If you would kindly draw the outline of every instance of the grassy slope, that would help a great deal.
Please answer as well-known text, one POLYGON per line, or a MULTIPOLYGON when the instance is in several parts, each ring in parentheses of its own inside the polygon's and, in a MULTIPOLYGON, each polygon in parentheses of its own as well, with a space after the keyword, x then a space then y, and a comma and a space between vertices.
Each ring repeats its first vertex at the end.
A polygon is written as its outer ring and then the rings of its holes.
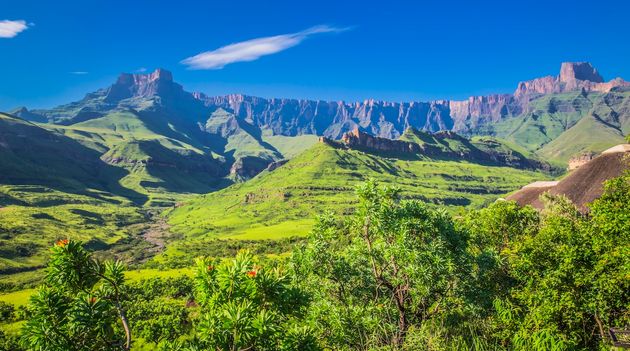
POLYGON ((315 135, 303 135, 292 137, 277 135, 273 135, 268 131, 264 131, 262 135, 263 141, 269 144, 279 151, 285 159, 291 159, 303 152, 315 144, 319 137, 315 135))
POLYGON ((352 150, 337 149, 322 143, 318 143, 283 166, 272 172, 264 172, 248 182, 234 185, 220 191, 202 196, 169 212, 169 222, 173 225, 172 230, 180 235, 166 253, 171 256, 180 254, 177 241, 194 245, 213 238, 248 239, 275 239, 297 235, 303 235, 309 231, 315 216, 328 208, 344 214, 351 209, 355 201, 354 188, 357 183, 373 178, 388 184, 400 186, 405 196, 437 204, 443 204, 454 210, 463 206, 479 206, 486 202, 536 179, 546 178, 542 173, 518 170, 512 168, 483 166, 466 162, 387 158, 352 150))
POLYGON ((624 138, 621 132, 617 129, 610 126, 598 119, 592 116, 586 116, 576 124, 558 137, 541 148, 537 153, 542 156, 559 161, 566 162, 573 156, 582 152, 589 151, 600 152, 610 147, 624 142, 624 138))
POLYGON ((530 107, 531 112, 516 118, 512 118, 501 121, 494 126, 497 136, 501 137, 514 142, 530 150, 535 150, 559 136, 588 113, 593 104, 589 98, 582 96, 578 91, 573 93, 546 95, 531 102, 530 107))
POLYGON ((39 186, 1 185, 0 193, 0 270, 17 270, 33 268, 43 265, 47 256, 47 248, 58 239, 67 238, 82 240, 95 249, 102 249, 129 235, 128 225, 144 221, 144 216, 128 200, 103 193, 103 198, 95 198, 90 196, 70 193, 39 186), (19 198, 19 202, 11 201, 19 198))
MULTIPOLYGON (((188 199, 192 194, 212 191, 221 184, 212 181, 205 169, 181 172, 189 165, 211 167, 211 162, 200 148, 154 132, 156 127, 147 124, 136 114, 129 112, 115 112, 103 117, 67 126, 29 123, 0 113, 0 123, 5 134, 0 131, 0 140, 12 148, 4 150, 0 146, 0 179, 0 242, 0 271, 8 272, 32 269, 43 265, 47 247, 56 240, 67 237, 86 241, 96 249, 105 248, 130 235, 129 225, 145 220, 138 205, 145 207, 170 204, 188 199), (153 167, 142 164, 149 159, 163 163, 173 164, 177 167, 153 167), (115 166, 106 164, 102 159, 125 159, 115 166), (135 205, 125 197, 138 201, 135 205), (111 193, 114 188, 119 195, 111 193)), ((317 140, 312 135, 295 138, 265 135, 264 141, 291 156, 317 140)))
POLYGON ((493 134, 522 146, 551 162, 565 164, 571 156, 587 151, 600 152, 623 141, 622 136, 630 131, 630 92, 591 93, 584 95, 579 92, 547 95, 532 101, 529 107, 530 111, 518 117, 506 119, 479 131, 480 134, 493 134))
POLYGON ((60 238, 73 238, 85 241, 95 249, 101 249, 129 235, 126 226, 145 219, 131 199, 138 199, 141 195, 120 186, 118 180, 125 176, 125 172, 100 160, 100 153, 60 134, 42 128, 34 124, 4 115, 0 115, 0 175, 0 272, 7 272, 32 269, 43 265, 47 247, 60 238))
POLYGON ((213 179, 203 172, 187 172, 184 178, 181 173, 182 168, 186 169, 187 163, 201 163, 210 168, 217 161, 204 154, 204 150, 187 143, 165 136, 154 131, 156 127, 148 125, 138 116, 130 112, 114 112, 103 117, 86 121, 69 126, 48 125, 44 126, 59 132, 101 152, 106 159, 125 159, 118 165, 127 170, 128 174, 120 180, 121 185, 144 195, 148 198, 146 206, 163 205, 168 205, 187 198, 189 194, 210 192, 220 186, 220 180, 213 179), (151 168, 139 163, 150 159, 164 163, 177 163, 178 167, 151 168))

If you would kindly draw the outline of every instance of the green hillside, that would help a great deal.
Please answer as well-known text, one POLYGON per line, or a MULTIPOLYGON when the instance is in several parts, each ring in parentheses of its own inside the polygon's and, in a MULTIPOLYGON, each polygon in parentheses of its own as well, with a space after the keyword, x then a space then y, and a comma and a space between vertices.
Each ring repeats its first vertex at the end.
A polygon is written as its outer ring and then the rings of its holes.
POLYGON ((617 90, 606 93, 586 93, 578 91, 569 93, 544 95, 531 101, 527 111, 519 116, 505 119, 491 125, 486 125, 473 132, 478 135, 492 135, 505 139, 523 147, 552 162, 566 163, 571 156, 587 151, 600 152, 623 141, 623 135, 630 133, 630 91, 617 90))
POLYGON ((421 146, 424 154, 434 159, 453 160, 466 160, 480 164, 509 166, 524 169, 544 169, 551 170, 550 166, 538 159, 537 155, 522 147, 514 143, 494 137, 486 136, 477 136, 470 139, 465 138, 453 132, 447 132, 429 133, 412 128, 408 128, 399 139, 401 140, 417 144, 421 146))
POLYGON ((615 128, 593 115, 590 115, 583 118, 565 132, 555 139, 547 144, 536 152, 540 155, 552 159, 567 162, 571 157, 583 152, 589 151, 600 152, 610 147, 624 142, 624 137, 622 133, 619 129, 615 128))
POLYGON ((540 172, 526 171, 507 167, 487 166, 460 161, 422 159, 417 157, 405 158, 386 157, 354 150, 341 149, 322 143, 318 143, 283 166, 271 172, 266 171, 245 183, 236 184, 214 193, 203 195, 170 211, 167 216, 174 235, 163 258, 173 259, 190 249, 203 247, 203 243, 216 238, 242 240, 276 239, 307 234, 316 215, 326 208, 344 213, 354 206, 354 185, 370 178, 377 179, 384 184, 394 184, 402 188, 405 197, 417 199, 433 204, 440 204, 454 212, 463 207, 477 207, 534 180, 545 179, 546 175, 540 172))
POLYGON ((142 194, 122 186, 119 181, 128 175, 126 170, 110 165, 100 159, 99 152, 63 135, 0 113, 0 272, 12 272, 37 268, 43 264, 47 248, 56 240, 63 238, 75 238, 87 242, 95 249, 103 249, 129 235, 129 225, 143 221, 144 217, 137 208, 137 203, 143 203, 147 200, 142 194))
POLYGON ((90 195, 72 193, 41 186, 13 185, 0 185, 0 273, 4 274, 41 267, 45 262, 48 247, 57 240, 69 238, 84 241, 92 250, 102 250, 130 236, 133 232, 130 226, 144 221, 145 217, 134 204, 124 198, 93 190, 90 195))
POLYGON ((147 199, 146 206, 169 206, 193 194, 208 193, 229 185, 232 181, 227 179, 229 164, 240 158, 252 157, 258 160, 263 160, 264 165, 270 162, 293 157, 316 142, 317 136, 307 135, 297 137, 275 136, 266 131, 258 132, 246 122, 238 119, 233 115, 219 109, 213 113, 204 127, 211 133, 212 138, 197 138, 191 133, 183 133, 158 115, 145 115, 131 111, 115 111, 101 117, 65 126, 61 125, 41 124, 41 127, 66 136, 101 154, 101 158, 111 165, 124 169, 127 173, 120 181, 121 185, 144 195, 147 199))
POLYGON ((143 201, 143 196, 135 191, 121 187, 118 181, 125 176, 128 172, 123 169, 110 165, 100 159, 100 153, 66 136, 5 114, 0 114, 0 184, 41 185, 78 193, 89 193, 93 189, 110 192, 139 201, 143 201))
POLYGON ((222 178, 227 171, 220 158, 214 157, 209 150, 194 146, 195 141, 167 126, 162 127, 155 121, 146 122, 140 115, 129 111, 120 111, 69 126, 49 125, 42 125, 42 127, 55 131, 101 153, 101 158, 111 165, 125 170, 126 174, 120 181, 121 185, 144 195, 147 199, 146 206, 168 206, 181 199, 187 194, 198 194, 212 191, 224 185, 222 178))

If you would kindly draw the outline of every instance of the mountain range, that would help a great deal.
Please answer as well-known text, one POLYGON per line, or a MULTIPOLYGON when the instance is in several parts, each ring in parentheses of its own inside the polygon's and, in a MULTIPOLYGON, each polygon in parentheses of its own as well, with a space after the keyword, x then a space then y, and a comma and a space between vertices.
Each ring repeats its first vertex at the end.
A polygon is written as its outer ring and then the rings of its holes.
POLYGON ((390 139, 402 138, 408 130, 438 133, 447 131, 468 138, 479 136, 492 137, 502 145, 524 149, 514 153, 525 154, 542 168, 565 167, 570 158, 585 152, 597 152, 623 141, 623 136, 630 131, 630 83, 618 78, 606 82, 591 64, 584 62, 562 63, 559 76, 549 76, 519 83, 515 93, 472 97, 463 101, 440 100, 402 103, 370 100, 354 103, 307 100, 264 98, 241 95, 209 96, 195 92, 188 92, 174 80, 170 72, 160 68, 149 74, 121 74, 114 84, 86 95, 82 100, 48 109, 29 110, 23 107, 10 112, 10 116, 32 122, 30 129, 52 133, 50 137, 76 144, 73 150, 85 149, 110 168, 123 169, 119 184, 151 203, 159 206, 171 204, 181 194, 210 192, 224 187, 235 181, 250 179, 265 169, 291 158, 313 145, 319 136, 334 140, 340 140, 354 131, 390 139))
POLYGON ((254 240, 280 238, 306 234, 315 215, 328 208, 344 213, 352 206, 354 185, 369 178, 403 187, 406 197, 446 206, 451 212, 466 206, 479 207, 534 180, 547 179, 563 171, 571 157, 587 152, 598 152, 623 141, 623 135, 630 131, 630 84, 619 78, 606 82, 589 63, 563 63, 559 75, 519 83, 515 93, 475 97, 464 101, 390 102, 369 100, 355 103, 286 99, 268 99, 242 95, 210 96, 185 91, 164 68, 148 74, 122 74, 112 86, 87 94, 82 100, 48 109, 20 108, 0 115, 0 249, 0 271, 12 272, 32 269, 42 264, 46 246, 61 234, 82 239, 97 250, 124 247, 133 248, 139 256, 147 253, 139 248, 150 245, 136 235, 152 209, 171 207, 166 217, 172 228, 164 258, 199 250, 207 240, 220 237, 254 240))
MULTIPOLYGON (((252 156, 229 147, 231 137, 237 134, 247 134, 250 143, 259 144, 262 151, 253 155, 269 161, 282 158, 281 152, 266 144, 261 135, 265 132, 275 136, 317 135, 339 140, 345 133, 357 128, 373 135, 392 139, 400 137, 409 127, 432 132, 448 130, 465 135, 491 135, 511 140, 533 151, 539 150, 578 124, 577 130, 583 128, 579 123, 585 116, 587 121, 580 124, 596 125, 606 139, 613 135, 617 143, 630 127, 628 103, 630 83, 618 77, 606 82, 589 62, 567 62, 562 64, 559 76, 548 76, 518 83, 515 93, 471 97, 464 101, 440 100, 421 102, 393 102, 370 100, 355 102, 263 98, 244 95, 207 96, 197 92, 189 93, 174 81, 171 73, 161 68, 149 74, 122 74, 112 86, 87 94, 83 100, 45 110, 29 110, 22 108, 12 111, 14 115, 32 121, 71 125, 103 117, 114 111, 134 111, 157 132, 193 145, 203 145, 220 154, 234 152, 227 156, 234 156, 231 163, 241 156, 252 156)), ((554 155, 555 147, 550 150, 542 150, 542 154, 565 163, 570 155, 554 155)), ((583 146, 571 151, 582 152, 583 146)))

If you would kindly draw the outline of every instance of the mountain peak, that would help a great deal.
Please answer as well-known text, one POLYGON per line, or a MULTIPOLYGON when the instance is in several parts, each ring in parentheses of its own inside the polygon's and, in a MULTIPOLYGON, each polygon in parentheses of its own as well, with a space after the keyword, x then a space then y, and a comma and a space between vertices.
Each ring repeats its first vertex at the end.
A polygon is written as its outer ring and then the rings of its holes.
POLYGON ((121 73, 117 80, 116 84, 123 85, 128 85, 148 83, 159 81, 164 82, 173 82, 173 77, 171 72, 162 68, 158 68, 150 73, 143 74, 121 73))
POLYGON ((600 83, 605 82, 603 78, 593 66, 588 62, 565 62, 561 64, 560 77, 560 82, 567 82, 575 80, 592 81, 590 82, 600 83))
POLYGON ((172 82, 173 81, 173 77, 171 72, 165 69, 161 68, 157 68, 155 71, 150 74, 149 75, 149 80, 151 81, 160 80, 172 82))
POLYGON ((181 91, 182 87, 173 81, 173 76, 171 72, 162 68, 159 68, 152 72, 145 74, 140 74, 122 73, 119 77, 115 84, 110 87, 107 99, 111 101, 114 100, 119 100, 135 96, 149 97, 156 95, 167 95, 175 91, 181 91))

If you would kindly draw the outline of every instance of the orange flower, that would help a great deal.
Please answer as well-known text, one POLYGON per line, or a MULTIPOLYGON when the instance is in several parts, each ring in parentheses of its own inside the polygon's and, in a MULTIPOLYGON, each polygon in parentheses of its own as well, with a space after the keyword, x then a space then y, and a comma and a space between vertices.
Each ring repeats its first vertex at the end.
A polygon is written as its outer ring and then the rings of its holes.
POLYGON ((245 274, 250 278, 254 278, 256 276, 257 272, 254 270, 250 270, 252 271, 249 271, 245 274))
POLYGON ((207 268, 208 271, 210 271, 214 270, 214 266, 212 265, 208 265, 207 268))
POLYGON ((69 242, 69 240, 67 239, 62 239, 64 240, 59 240, 56 242, 56 246, 61 247, 65 247, 69 242))
POLYGON ((94 297, 90 297, 89 302, 90 304, 94 304, 96 302, 96 298, 94 297))

